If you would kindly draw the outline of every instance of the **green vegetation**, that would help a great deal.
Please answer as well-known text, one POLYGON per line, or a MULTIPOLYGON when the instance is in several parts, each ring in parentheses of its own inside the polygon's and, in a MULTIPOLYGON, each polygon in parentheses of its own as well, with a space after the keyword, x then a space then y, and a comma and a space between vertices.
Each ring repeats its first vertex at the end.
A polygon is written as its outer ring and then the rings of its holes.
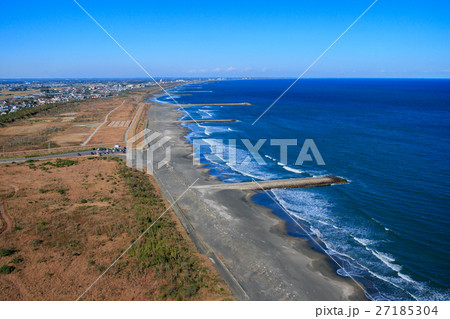
POLYGON ((24 108, 18 111, 10 113, 4 115, 0 115, 0 126, 4 126, 8 123, 11 123, 18 120, 26 119, 38 114, 43 114, 47 115, 56 109, 59 111, 64 111, 69 108, 73 109, 73 105, 77 101, 68 101, 70 102, 58 103, 51 103, 33 107, 24 108))
MULTIPOLYGON (((54 162, 50 162, 50 161, 42 163, 39 166, 40 169, 44 170, 48 170, 50 166, 51 167, 54 167, 59 168, 68 167, 79 163, 75 160, 63 159, 59 158, 54 162)), ((31 169, 30 165, 33 165, 35 169, 36 167, 34 164, 34 162, 28 162, 34 160, 28 160, 25 162, 32 163, 28 165, 31 169)))
POLYGON ((64 167, 68 167, 74 165, 78 163, 79 162, 75 160, 71 160, 58 158, 55 163, 54 166, 59 168, 64 167))
POLYGON ((38 167, 42 170, 47 171, 51 168, 62 168, 67 167, 78 164, 78 160, 73 160, 67 159, 57 158, 55 162, 48 161, 46 162, 41 163, 37 166, 36 164, 38 164, 40 160, 36 160, 30 159, 24 162, 29 165, 27 166, 31 169, 36 170, 38 167))
POLYGON ((0 251, 0 257, 3 257, 12 255, 17 252, 17 250, 13 248, 1 248, 0 251))
POLYGON ((55 107, 59 104, 56 103, 52 104, 47 104, 39 106, 21 109, 21 110, 3 115, 0 116, 0 125, 4 125, 4 124, 13 122, 17 120, 27 118, 31 116, 35 115, 44 111, 50 110, 50 109, 55 107))
POLYGON ((15 267, 13 266, 6 265, 2 265, 0 268, 0 274, 10 274, 13 270, 14 272, 15 267))
POLYGON ((17 264, 21 263, 25 260, 21 257, 19 255, 18 257, 14 257, 11 261, 12 263, 17 264))
POLYGON ((62 195, 65 195, 67 191, 66 189, 56 189, 57 192, 62 195))
POLYGON ((46 231, 48 227, 48 223, 45 221, 41 220, 40 222, 39 220, 39 225, 37 229, 42 232, 46 231))
POLYGON ((87 200, 83 198, 83 200, 82 198, 80 202, 84 204, 85 203, 87 203, 87 200))
POLYGON ((40 245, 40 243, 41 245, 43 241, 40 239, 35 239, 31 241, 30 244, 31 246, 36 247, 40 245))
POLYGON ((158 288, 157 299, 189 300, 193 298, 203 286, 211 288, 216 285, 216 281, 202 264, 199 258, 195 256, 195 252, 177 229, 176 224, 167 214, 157 220, 166 209, 165 204, 145 174, 128 168, 123 163, 120 167, 120 174, 125 180, 131 192, 133 199, 133 209, 138 224, 137 235, 143 233, 153 222, 157 221, 130 251, 129 254, 135 262, 136 267, 143 272, 152 269, 157 280, 162 283, 158 288))

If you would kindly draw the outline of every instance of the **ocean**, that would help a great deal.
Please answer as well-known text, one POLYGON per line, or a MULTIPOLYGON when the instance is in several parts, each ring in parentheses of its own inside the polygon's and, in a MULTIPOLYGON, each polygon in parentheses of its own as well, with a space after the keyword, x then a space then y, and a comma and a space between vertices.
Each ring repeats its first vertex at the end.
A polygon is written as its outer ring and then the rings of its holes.
MULTIPOLYGON (((219 104, 185 108, 194 119, 233 119, 237 122, 217 123, 183 124, 191 130, 186 140, 205 139, 207 143, 198 155, 216 177, 227 183, 244 181, 317 176, 331 174, 348 179, 350 184, 303 189, 275 189, 268 194, 261 192, 252 198, 255 202, 273 209, 274 213, 285 220, 289 235, 308 238, 313 247, 334 257, 330 261, 338 274, 353 277, 365 285, 367 297, 376 300, 450 300, 450 216, 449 212, 450 200, 450 80, 427 79, 302 79, 256 123, 251 125, 261 114, 294 80, 284 79, 269 80, 242 80, 214 81, 176 87, 170 92, 179 104, 219 104), (320 165, 313 159, 298 166, 297 158, 306 139, 313 139, 326 165, 320 165), (285 163, 281 159, 280 146, 269 144, 272 139, 297 140, 297 145, 289 145, 285 163), (265 164, 257 163, 241 139, 248 139, 253 146, 263 138, 259 153, 265 164), (252 105, 219 105, 220 103, 248 102, 252 105), (292 221, 285 211, 296 218, 301 227, 292 221), (235 151, 236 162, 229 160, 235 151)), ((162 102, 170 102, 170 98, 164 96, 157 99, 162 102)), ((192 119, 187 114, 181 119, 192 119)))

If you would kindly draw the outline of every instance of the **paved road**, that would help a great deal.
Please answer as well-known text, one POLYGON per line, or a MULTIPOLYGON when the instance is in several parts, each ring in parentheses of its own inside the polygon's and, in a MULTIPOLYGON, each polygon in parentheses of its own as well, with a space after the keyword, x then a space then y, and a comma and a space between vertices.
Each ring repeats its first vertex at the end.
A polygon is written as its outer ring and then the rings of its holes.
POLYGON ((124 142, 127 142, 128 140, 129 131, 130 129, 133 125, 136 120, 137 116, 140 114, 142 107, 147 103, 140 103, 140 105, 133 118, 133 119, 127 129, 124 136, 124 142))
MULTIPOLYGON (((97 156, 90 153, 93 151, 83 151, 79 152, 72 152, 56 154, 52 154, 39 156, 32 157, 12 158, 4 159, 0 159, 0 163, 20 162, 32 159, 35 160, 47 159, 60 158, 70 157, 85 156, 97 156)), ((126 153, 116 152, 114 153, 106 154, 101 156, 115 156, 119 157, 126 158, 126 153)))

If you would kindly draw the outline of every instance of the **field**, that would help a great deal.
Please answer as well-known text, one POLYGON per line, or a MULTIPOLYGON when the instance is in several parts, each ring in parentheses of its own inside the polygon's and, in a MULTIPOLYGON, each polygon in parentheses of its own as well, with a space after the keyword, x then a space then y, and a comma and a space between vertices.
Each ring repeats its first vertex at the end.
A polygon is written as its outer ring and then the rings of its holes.
POLYGON ((94 132, 97 127, 98 129, 87 144, 112 143, 123 143, 126 131, 132 120, 144 96, 157 90, 152 87, 126 93, 122 96, 62 103, 40 111, 36 114, 26 115, 9 123, 0 124, 0 144, 6 153, 20 151, 42 149, 80 145, 84 143, 94 132), (116 108, 116 110, 109 115, 106 123, 104 123, 106 115, 116 108), (123 125, 109 125, 113 122, 123 125))
POLYGON ((128 97, 123 104, 108 117, 108 122, 102 125, 98 131, 89 142, 89 144, 96 144, 113 142, 118 141, 124 141, 125 133, 131 123, 136 111, 138 110, 139 98, 133 99, 128 97), (128 122, 123 125, 118 126, 113 124, 123 124, 123 122, 128 122), (112 124, 115 126, 110 126, 107 124, 112 124))
POLYGON ((40 90, 36 90, 20 91, 8 91, 0 90, 0 101, 2 101, 18 96, 24 96, 34 94, 39 94, 40 92, 40 90))
POLYGON ((135 245, 83 296, 82 300, 224 300, 232 298, 232 294, 207 258, 199 254, 172 211, 157 219, 168 207, 155 183, 149 176, 126 167, 120 159, 92 158, 59 159, 48 161, 30 161, 0 166, 0 175, 3 181, 0 187, 0 194, 3 206, 0 224, 0 300, 76 300, 146 228, 156 221, 154 225, 139 242, 135 245))

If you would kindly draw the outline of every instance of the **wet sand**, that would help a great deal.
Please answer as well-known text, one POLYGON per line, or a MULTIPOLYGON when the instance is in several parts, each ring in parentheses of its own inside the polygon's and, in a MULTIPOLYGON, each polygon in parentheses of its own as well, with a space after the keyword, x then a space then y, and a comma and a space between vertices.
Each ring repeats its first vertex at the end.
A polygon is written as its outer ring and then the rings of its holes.
POLYGON ((197 246, 198 250, 210 258, 231 289, 238 300, 367 300, 360 286, 350 279, 338 276, 329 262, 329 257, 313 249, 306 239, 289 236, 286 231, 285 222, 272 213, 270 209, 255 204, 250 198, 257 193, 251 190, 195 188, 186 189, 195 182, 195 186, 216 185, 222 182, 210 174, 207 168, 193 165, 192 146, 184 139, 189 130, 181 126, 176 122, 183 113, 177 110, 175 105, 156 103, 148 112, 149 128, 171 138, 162 150, 154 155, 154 162, 158 163, 165 155, 165 150, 170 144, 171 158, 169 164, 159 169, 155 169, 154 176, 167 199, 172 202, 184 193, 174 206, 175 212, 197 246))

